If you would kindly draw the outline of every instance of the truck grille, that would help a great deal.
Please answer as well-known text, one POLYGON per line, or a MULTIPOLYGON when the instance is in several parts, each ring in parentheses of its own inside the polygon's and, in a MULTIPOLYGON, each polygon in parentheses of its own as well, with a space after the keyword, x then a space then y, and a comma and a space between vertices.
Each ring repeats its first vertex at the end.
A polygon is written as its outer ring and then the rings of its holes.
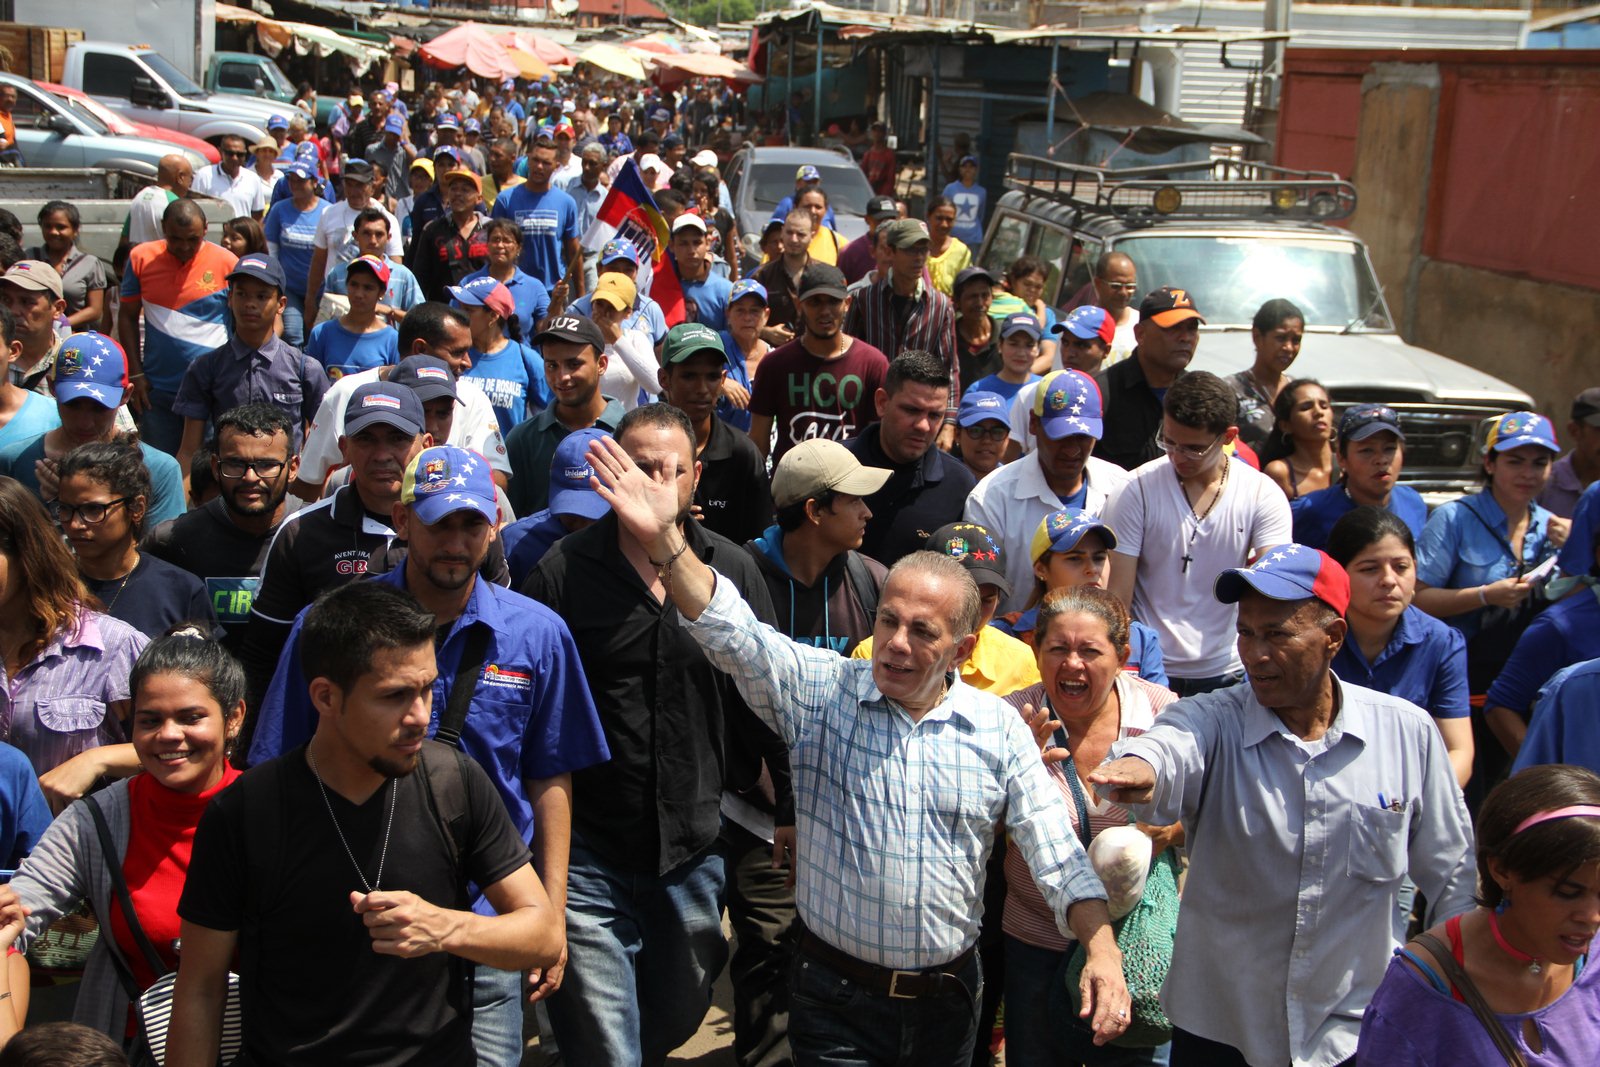
POLYGON ((1337 390, 1333 400, 1337 414, 1356 403, 1385 403, 1396 410, 1406 437, 1404 465, 1401 481, 1421 492, 1433 494, 1458 494, 1474 490, 1480 483, 1480 452, 1485 433, 1485 421, 1510 411, 1511 407, 1480 404, 1440 404, 1380 395, 1376 390, 1349 391, 1337 390))

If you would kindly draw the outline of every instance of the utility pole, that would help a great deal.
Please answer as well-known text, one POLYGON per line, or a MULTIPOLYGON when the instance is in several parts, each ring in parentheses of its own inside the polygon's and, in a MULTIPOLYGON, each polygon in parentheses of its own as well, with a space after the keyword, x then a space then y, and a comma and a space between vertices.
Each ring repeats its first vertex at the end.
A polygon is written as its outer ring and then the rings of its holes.
MULTIPOLYGON (((1286 42, 1273 40, 1263 42, 1262 55, 1262 66, 1263 74, 1261 103, 1263 107, 1277 110, 1282 73, 1283 54, 1286 42)), ((1265 0, 1263 29, 1268 32, 1288 32, 1290 23, 1291 0, 1265 0)))

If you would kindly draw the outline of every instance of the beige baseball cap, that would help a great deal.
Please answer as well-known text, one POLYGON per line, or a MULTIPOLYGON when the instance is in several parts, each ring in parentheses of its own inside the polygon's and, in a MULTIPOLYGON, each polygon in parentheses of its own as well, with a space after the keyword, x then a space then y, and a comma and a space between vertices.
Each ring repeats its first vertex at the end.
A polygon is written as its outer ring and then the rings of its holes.
POLYGON ((892 473, 889 469, 863 466, 849 450, 836 441, 817 438, 800 443, 786 453, 777 465, 771 487, 775 505, 781 509, 830 491, 855 496, 867 496, 881 489, 892 473))
POLYGON ((0 280, 23 289, 48 292, 57 300, 63 299, 63 285, 60 275, 54 267, 40 260, 24 259, 16 263, 0 275, 0 280))

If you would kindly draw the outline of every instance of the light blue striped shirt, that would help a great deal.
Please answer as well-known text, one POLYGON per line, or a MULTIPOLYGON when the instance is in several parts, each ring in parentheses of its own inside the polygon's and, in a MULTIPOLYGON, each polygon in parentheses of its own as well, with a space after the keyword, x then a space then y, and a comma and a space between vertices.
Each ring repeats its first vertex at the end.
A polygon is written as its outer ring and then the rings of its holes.
POLYGON ((748 705, 783 737, 791 752, 798 834, 797 908, 812 933, 854 957, 889 968, 920 969, 947 963, 976 942, 983 911, 983 879, 998 820, 1004 818, 1012 846, 1019 848, 1065 936, 1067 909, 1076 901, 1106 895, 1072 829, 1065 801, 1046 773, 1037 746, 1015 709, 953 677, 946 697, 918 721, 882 695, 871 678, 871 663, 797 643, 757 620, 731 583, 719 577, 709 607, 687 628, 715 666, 731 675, 748 705))
POLYGON ((1184 822, 1190 859, 1171 968, 1161 1000, 1175 1026, 1238 1049, 1251 1064, 1329 1067, 1354 1055, 1363 1012, 1404 935, 1395 929, 1396 899, 1407 873, 1429 901, 1430 924, 1469 910, 1475 885, 1473 838, 1468 816, 1441 738, 1428 713, 1406 701, 1340 681, 1340 709, 1325 735, 1314 742, 1298 738, 1242 684, 1168 705, 1145 734, 1115 743, 1111 755, 1143 758, 1155 768, 1157 783, 1151 804, 1131 806, 1141 821, 1158 825, 1184 822))

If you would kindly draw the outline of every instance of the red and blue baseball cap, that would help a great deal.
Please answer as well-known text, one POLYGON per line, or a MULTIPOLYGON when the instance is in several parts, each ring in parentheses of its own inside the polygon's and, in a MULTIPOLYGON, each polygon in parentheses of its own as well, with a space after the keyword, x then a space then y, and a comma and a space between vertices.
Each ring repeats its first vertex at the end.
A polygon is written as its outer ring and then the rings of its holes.
POLYGON ((1024 333, 1034 340, 1039 340, 1042 334, 1041 323, 1036 316, 1028 312, 1019 312, 1008 315, 1000 325, 999 336, 1003 339, 1019 332, 1024 333))
POLYGON ((425 417, 420 399, 411 387, 389 381, 377 381, 364 384, 357 388, 346 403, 343 434, 349 438, 371 426, 380 424, 391 426, 414 436, 424 432, 425 417))
POLYGON ((1093 379, 1076 369, 1051 372, 1037 384, 1032 413, 1039 417, 1043 434, 1052 440, 1074 435, 1086 435, 1098 440, 1103 434, 1102 401, 1099 389, 1093 379))
POLYGON ((1215 581, 1214 596, 1223 604, 1236 604, 1248 588, 1271 599, 1289 601, 1314 598, 1322 601, 1342 616, 1347 612, 1350 600, 1349 578, 1344 568, 1321 550, 1297 544, 1288 544, 1264 550, 1251 566, 1224 570, 1215 581))
POLYGON ((1052 332, 1059 334, 1069 333, 1080 339, 1087 340, 1099 339, 1108 346, 1113 342, 1116 330, 1116 322, 1109 312, 1099 307, 1085 305, 1075 309, 1052 327, 1052 332))
POLYGON ((1078 508, 1062 508, 1051 512, 1042 519, 1031 540, 1030 553, 1032 561, 1037 562, 1050 552, 1068 552, 1075 548, 1084 536, 1092 532, 1099 534, 1108 550, 1114 550, 1118 542, 1113 530, 1094 513, 1078 508))
POLYGON ((270 131, 276 129, 283 129, 287 130, 289 126, 289 120, 284 115, 278 114, 274 114, 267 120, 266 129, 270 131))
POLYGON ((452 112, 444 112, 437 117, 436 124, 436 129, 460 129, 461 125, 459 117, 452 112))
POLYGON ((53 391, 57 400, 63 403, 87 397, 109 410, 121 406, 128 383, 127 361, 124 351, 117 341, 95 330, 72 334, 59 348, 55 362, 53 391))
POLYGON ((347 268, 347 276, 359 269, 371 273, 386 289, 391 277, 391 268, 387 261, 379 257, 369 254, 365 254, 352 261, 347 268))
POLYGON ((1485 445, 1486 452, 1498 453, 1514 448, 1530 445, 1544 448, 1556 453, 1560 452, 1553 426, 1545 416, 1530 411, 1519 411, 1500 416, 1491 424, 1485 445))
POLYGON ((589 443, 611 437, 604 430, 591 427, 568 434, 558 443, 551 461, 547 509, 554 515, 571 515, 597 521, 610 510, 610 506, 592 485, 593 470, 588 457, 589 443))
POLYGON ((1009 424, 1007 401, 999 394, 982 390, 970 390, 962 394, 956 422, 962 427, 970 427, 985 421, 998 421, 1009 424))
POLYGON ((638 249, 633 242, 626 238, 614 238, 606 243, 601 249, 599 264, 603 265, 620 260, 626 260, 636 265, 640 263, 638 249))
POLYGON ((505 321, 514 318, 516 313, 515 302, 506 286, 488 274, 456 286, 447 286, 447 291, 457 304, 470 307, 475 306, 487 307, 505 321))
POLYGON ((441 445, 422 450, 407 467, 402 480, 401 502, 409 506, 420 521, 430 527, 456 511, 471 510, 481 514, 491 522, 498 522, 499 512, 498 502, 488 462, 476 452, 450 445, 441 445))

